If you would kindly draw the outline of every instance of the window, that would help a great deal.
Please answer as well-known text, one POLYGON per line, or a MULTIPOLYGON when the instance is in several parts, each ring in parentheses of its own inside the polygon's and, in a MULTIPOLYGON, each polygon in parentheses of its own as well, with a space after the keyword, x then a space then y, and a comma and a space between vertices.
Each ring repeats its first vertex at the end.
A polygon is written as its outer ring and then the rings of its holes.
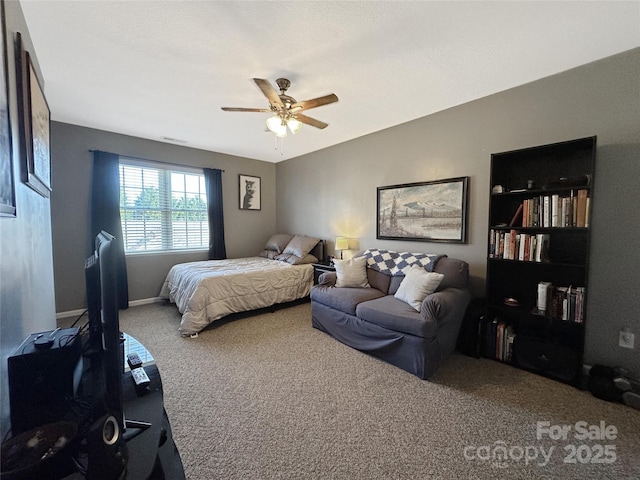
POLYGON ((206 192, 204 176, 199 170, 182 167, 158 165, 120 157, 120 210, 125 249, 126 253, 208 249, 209 235, 206 192))

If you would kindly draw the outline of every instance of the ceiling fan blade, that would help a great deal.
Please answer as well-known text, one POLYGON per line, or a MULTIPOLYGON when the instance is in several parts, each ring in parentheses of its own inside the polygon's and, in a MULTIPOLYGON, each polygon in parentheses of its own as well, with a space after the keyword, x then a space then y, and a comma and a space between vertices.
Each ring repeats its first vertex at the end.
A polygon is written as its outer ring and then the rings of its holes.
POLYGON ((322 129, 327 128, 328 124, 318 120, 299 113, 295 115, 296 119, 305 124, 307 124, 313 126, 317 128, 322 129))
POLYGON ((328 104, 333 103, 338 101, 338 97, 334 94, 330 94, 325 96, 299 102, 296 103, 291 106, 291 110, 296 111, 300 111, 328 104))
POLYGON ((274 105, 282 108, 286 108, 285 107, 278 94, 276 91, 268 81, 264 79, 254 78, 254 81, 258 86, 269 101, 271 105, 274 105))
POLYGON ((222 107, 220 108, 224 111, 237 112, 271 112, 271 110, 270 109, 258 108, 254 108, 232 107, 222 107))

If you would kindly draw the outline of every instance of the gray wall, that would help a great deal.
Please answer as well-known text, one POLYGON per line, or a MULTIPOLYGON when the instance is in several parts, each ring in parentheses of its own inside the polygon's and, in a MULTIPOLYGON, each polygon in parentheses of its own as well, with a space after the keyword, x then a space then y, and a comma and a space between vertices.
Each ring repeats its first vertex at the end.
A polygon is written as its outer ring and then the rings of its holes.
POLYGON ((640 281, 640 266, 638 248, 640 209, 637 190, 640 170, 640 48, 612 57, 317 152, 277 164, 277 231, 302 231, 330 240, 329 251, 337 235, 358 238, 355 248, 382 247, 398 251, 438 252, 470 262, 474 294, 483 295, 486 261, 490 157, 491 153, 595 135, 599 136, 592 222, 592 234, 587 333, 585 362, 625 366, 640 378, 640 296, 636 291, 640 281), (469 243, 464 245, 376 240, 376 187, 381 186, 454 177, 470 175, 469 243), (618 332, 625 325, 636 334, 636 350, 618 348, 618 332))
POLYGON ((16 349, 29 333, 55 329, 54 281, 52 262, 50 201, 22 183, 19 140, 14 47, 15 32, 20 32, 26 49, 30 54, 42 84, 42 77, 19 3, 6 1, 6 36, 8 59, 8 72, 10 92, 9 105, 12 133, 12 155, 17 213, 15 218, 0 217, 0 410, 0 433, 3 438, 10 427, 9 412, 7 358, 16 349))
MULTIPOLYGON (((56 122, 52 122, 52 185, 51 210, 53 234, 53 256, 56 291, 56 312, 67 312, 84 308, 86 304, 83 267, 85 258, 92 252, 89 221, 90 203, 90 187, 92 171, 92 150, 102 150, 128 156, 183 165, 223 169, 223 196, 225 224, 225 238, 227 257, 253 256, 262 249, 266 241, 275 231, 275 164, 190 148, 56 122), (239 173, 261 177, 261 211, 239 210, 239 173)), ((207 259, 207 252, 167 254, 140 254, 127 256, 130 301, 157 297, 164 279, 171 266, 177 263, 207 259)))

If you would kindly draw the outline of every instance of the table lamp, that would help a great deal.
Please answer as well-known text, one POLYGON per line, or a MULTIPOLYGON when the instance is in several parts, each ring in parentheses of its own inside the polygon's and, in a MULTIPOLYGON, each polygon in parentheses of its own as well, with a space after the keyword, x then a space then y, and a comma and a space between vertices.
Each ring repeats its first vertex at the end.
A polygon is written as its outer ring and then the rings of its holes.
POLYGON ((343 255, 342 251, 347 249, 349 248, 348 239, 344 237, 337 237, 335 243, 335 250, 339 250, 340 252, 340 259, 343 259, 343 255))

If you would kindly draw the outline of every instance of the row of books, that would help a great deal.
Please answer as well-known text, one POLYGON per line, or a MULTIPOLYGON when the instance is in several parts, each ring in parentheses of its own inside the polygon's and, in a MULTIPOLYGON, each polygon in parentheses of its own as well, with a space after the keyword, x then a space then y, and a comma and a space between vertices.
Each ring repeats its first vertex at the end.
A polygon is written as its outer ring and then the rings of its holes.
POLYGON ((535 227, 589 227, 590 198, 586 189, 580 189, 576 191, 572 190, 569 196, 562 197, 558 194, 536 196, 525 200, 520 204, 509 225, 510 226, 535 227))
POLYGON ((510 362, 513 357, 513 344, 516 334, 513 326, 497 317, 486 323, 484 335, 484 353, 485 357, 495 359, 506 362, 510 362))
POLYGON ((537 262, 549 262, 549 252, 550 234, 529 234, 521 233, 514 229, 508 231, 502 230, 491 229, 489 243, 489 258, 537 262))
POLYGON ((540 282, 538 286, 538 294, 537 307, 535 313, 543 314, 550 317, 561 320, 578 323, 583 323, 584 319, 585 295, 586 291, 585 287, 559 286, 555 286, 548 282, 540 282))

